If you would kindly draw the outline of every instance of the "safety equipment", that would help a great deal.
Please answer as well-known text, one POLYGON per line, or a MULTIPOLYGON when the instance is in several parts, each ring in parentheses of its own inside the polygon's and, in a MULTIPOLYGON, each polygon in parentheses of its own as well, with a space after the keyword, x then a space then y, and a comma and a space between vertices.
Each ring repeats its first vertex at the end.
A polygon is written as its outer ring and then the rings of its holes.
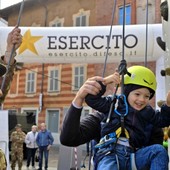
POLYGON ((125 85, 130 84, 140 85, 146 87, 150 89, 155 93, 157 85, 156 78, 153 72, 149 69, 143 66, 131 66, 133 67, 129 67, 127 71, 128 71, 128 75, 127 73, 124 77, 124 83, 125 85))

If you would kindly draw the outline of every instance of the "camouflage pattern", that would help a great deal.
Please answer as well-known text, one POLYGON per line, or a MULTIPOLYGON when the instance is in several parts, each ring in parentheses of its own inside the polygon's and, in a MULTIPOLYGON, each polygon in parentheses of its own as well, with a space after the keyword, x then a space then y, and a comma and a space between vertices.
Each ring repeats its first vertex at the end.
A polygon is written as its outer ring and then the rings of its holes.
POLYGON ((11 169, 14 170, 15 170, 16 162, 17 160, 18 162, 18 164, 19 170, 21 170, 22 166, 23 158, 23 144, 25 140, 25 136, 26 136, 24 132, 22 131, 14 131, 13 133, 12 131, 11 138, 11 143, 12 141, 11 148, 11 169))
POLYGON ((0 149, 0 170, 6 170, 7 166, 7 164, 4 152, 3 153, 2 149, 0 149))
MULTIPOLYGON (((14 71, 14 70, 16 66, 16 59, 14 63, 14 64, 9 66, 9 69, 7 74, 6 72, 6 77, 4 85, 4 87, 5 88, 1 89, 3 94, 0 98, 0 103, 1 105, 4 101, 6 96, 7 95, 10 88, 11 83, 13 79, 14 71)), ((0 58, 0 63, 6 66, 7 68, 7 66, 4 62, 3 60, 4 56, 3 56, 1 57, 0 58)), ((0 77, 0 85, 2 83, 3 77, 0 77)))

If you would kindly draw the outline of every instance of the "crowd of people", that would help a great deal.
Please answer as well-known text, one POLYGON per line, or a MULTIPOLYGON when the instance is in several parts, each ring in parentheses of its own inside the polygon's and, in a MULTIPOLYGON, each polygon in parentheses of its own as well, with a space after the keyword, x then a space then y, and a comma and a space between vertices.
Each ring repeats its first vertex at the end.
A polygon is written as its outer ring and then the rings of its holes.
POLYGON ((36 152, 38 152, 38 158, 39 166, 38 170, 42 170, 43 162, 43 154, 45 158, 45 160, 44 169, 47 170, 48 168, 48 157, 50 148, 53 143, 54 139, 50 131, 46 129, 46 127, 45 123, 41 123, 40 126, 40 130, 39 132, 36 125, 34 125, 32 126, 31 131, 26 134, 22 131, 22 127, 21 124, 17 124, 15 128, 15 131, 13 131, 10 138, 11 142, 11 169, 14 170, 15 170, 17 160, 18 162, 18 169, 20 170, 22 169, 23 161, 23 145, 25 141, 27 152, 27 157, 26 166, 28 170, 31 167, 32 170, 34 170, 36 169, 35 164, 35 160, 36 152))

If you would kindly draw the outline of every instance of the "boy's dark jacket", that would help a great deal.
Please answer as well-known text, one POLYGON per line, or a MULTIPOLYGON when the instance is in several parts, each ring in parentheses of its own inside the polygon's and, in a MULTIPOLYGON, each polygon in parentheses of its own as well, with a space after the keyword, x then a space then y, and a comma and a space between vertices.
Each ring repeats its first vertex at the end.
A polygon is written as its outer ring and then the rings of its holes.
MULTIPOLYGON (((130 138, 130 145, 136 148, 140 148, 149 144, 149 140, 151 139, 151 133, 154 126, 159 128, 169 126, 170 122, 170 108, 165 105, 161 106, 161 111, 156 111, 149 105, 140 111, 138 111, 129 106, 128 107, 128 113, 125 117, 124 125, 128 132, 129 132, 130 138)), ((106 87, 102 84, 102 89, 100 93, 99 94, 95 96, 91 95, 88 95, 85 100, 88 105, 94 109, 105 114, 105 116, 104 120, 107 118, 112 100, 112 96, 102 97, 105 92, 106 87)), ((121 126, 120 123, 120 116, 113 111, 112 115, 111 120, 108 124, 103 122, 101 126, 101 136, 103 136, 112 132, 114 132, 121 126)), ((119 101, 117 109, 119 113, 125 113, 125 108, 119 101)))

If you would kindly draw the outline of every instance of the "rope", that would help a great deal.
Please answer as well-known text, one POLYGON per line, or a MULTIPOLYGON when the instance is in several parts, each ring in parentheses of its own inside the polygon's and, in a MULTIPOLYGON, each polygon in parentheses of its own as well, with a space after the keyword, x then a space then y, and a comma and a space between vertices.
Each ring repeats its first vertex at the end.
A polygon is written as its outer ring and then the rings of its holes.
POLYGON ((146 36, 145 49, 145 64, 144 62, 146 68, 147 66, 147 59, 148 45, 148 0, 147 1, 147 3, 146 7, 147 5, 146 10, 146 36))
MULTIPOLYGON (((124 92, 124 74, 128 73, 127 72, 126 66, 127 66, 126 62, 124 58, 124 54, 125 40, 125 0, 124 0, 123 9, 123 27, 122 38, 123 36, 122 41, 122 59, 119 66, 118 71, 121 76, 122 74, 122 79, 121 90, 121 94, 125 93, 124 92)), ((112 101, 109 112, 106 122, 109 123, 114 106, 115 108, 116 99, 116 95, 119 85, 118 86, 117 84, 116 89, 112 97, 112 101)), ((122 115, 123 117, 125 116, 123 115, 122 115)))
MULTIPOLYGON (((122 61, 126 61, 125 60, 124 58, 126 57, 124 57, 125 45, 125 4, 126 6, 125 0, 124 0, 123 9, 123 23, 122 38, 122 61)), ((124 92, 124 74, 125 74, 123 71, 122 75, 122 79, 121 90, 121 94, 125 93, 124 92)))
POLYGON ((110 43, 112 31, 112 29, 114 18, 115 13, 116 9, 116 4, 117 2, 118 1, 114 0, 114 3, 112 13, 111 25, 110 30, 109 37, 107 43, 107 47, 105 59, 103 73, 102 72, 102 77, 106 76, 105 75, 106 67, 108 56, 110 43))

